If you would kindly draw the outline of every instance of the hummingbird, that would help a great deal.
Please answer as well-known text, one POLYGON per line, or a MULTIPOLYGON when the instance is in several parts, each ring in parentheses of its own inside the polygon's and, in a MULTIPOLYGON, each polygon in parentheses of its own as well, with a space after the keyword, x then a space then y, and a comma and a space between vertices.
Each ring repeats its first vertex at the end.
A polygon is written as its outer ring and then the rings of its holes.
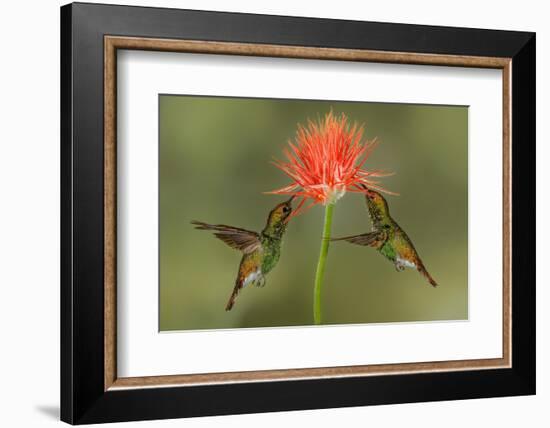
POLYGON ((292 204, 293 196, 288 200, 277 205, 270 211, 264 229, 259 233, 236 227, 219 224, 215 225, 197 221, 191 221, 196 229, 213 231, 214 235, 232 248, 238 250, 243 253, 233 291, 224 310, 229 311, 233 308, 237 296, 242 289, 251 283, 262 288, 265 284, 265 275, 275 267, 280 257, 282 239, 292 212, 292 204))
POLYGON ((381 194, 364 186, 365 194, 367 206, 372 223, 372 230, 371 232, 358 235, 335 238, 331 241, 339 241, 344 240, 354 244, 365 246, 369 246, 378 250, 382 255, 393 263, 397 271, 403 271, 405 267, 414 268, 425 277, 432 286, 437 286, 436 282, 427 271, 412 242, 408 236, 390 215, 387 202, 381 194))

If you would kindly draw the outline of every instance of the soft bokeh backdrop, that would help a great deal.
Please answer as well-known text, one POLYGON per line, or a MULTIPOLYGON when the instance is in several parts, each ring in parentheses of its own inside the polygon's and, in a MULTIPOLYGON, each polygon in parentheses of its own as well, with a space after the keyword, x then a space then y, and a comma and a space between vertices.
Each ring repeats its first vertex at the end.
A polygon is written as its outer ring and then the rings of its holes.
MULTIPOLYGON (((468 109, 462 106, 448 106, 209 97, 160 95, 160 146, 160 331, 175 330, 306 325, 312 324, 313 284, 323 218, 323 207, 315 207, 289 224, 279 265, 268 275, 265 288, 247 287, 241 292, 232 311, 224 312, 224 306, 232 290, 241 255, 218 240, 209 232, 195 230, 189 222, 194 219, 212 223, 222 223, 260 231, 271 208, 285 198, 262 193, 288 184, 287 177, 270 163, 273 157, 282 157, 282 150, 294 136, 297 124, 322 116, 332 108, 336 114, 344 112, 351 120, 366 124, 366 138, 378 137, 381 142, 365 166, 395 171, 397 175, 383 179, 385 187, 401 194, 387 197, 393 217, 409 235, 428 270, 440 285, 434 289, 413 269, 397 272, 393 265, 372 249, 339 242, 331 244, 323 290, 323 324, 401 322, 468 319, 467 213, 468 109)), ((333 237, 369 231, 371 226, 363 197, 348 193, 334 208, 333 237)))

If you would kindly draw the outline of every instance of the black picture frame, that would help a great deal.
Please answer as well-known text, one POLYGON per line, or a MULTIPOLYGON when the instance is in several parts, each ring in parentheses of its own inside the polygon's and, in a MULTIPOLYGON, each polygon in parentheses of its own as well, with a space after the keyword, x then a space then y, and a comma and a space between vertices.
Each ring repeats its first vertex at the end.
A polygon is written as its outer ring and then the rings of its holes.
POLYGON ((77 424, 338 407, 535 394, 535 37, 535 33, 306 18, 75 3, 61 7, 61 420, 77 424), (504 57, 512 59, 512 206, 522 207, 512 211, 512 368, 461 371, 245 383, 104 391, 104 174, 104 97, 104 35, 357 49, 435 54, 504 57))

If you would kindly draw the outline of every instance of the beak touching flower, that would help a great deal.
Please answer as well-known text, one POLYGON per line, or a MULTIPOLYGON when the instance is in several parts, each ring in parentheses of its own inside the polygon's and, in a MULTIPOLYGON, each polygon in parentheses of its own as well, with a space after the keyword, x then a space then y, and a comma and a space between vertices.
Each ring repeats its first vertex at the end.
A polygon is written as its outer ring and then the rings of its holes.
POLYGON ((358 192, 365 192, 364 186, 387 193, 392 193, 381 187, 379 182, 371 178, 388 176, 393 174, 378 170, 370 171, 363 169, 363 165, 378 144, 376 140, 362 142, 363 128, 356 123, 350 126, 348 119, 343 113, 337 118, 331 111, 316 122, 309 120, 307 127, 299 124, 294 143, 289 141, 289 147, 284 150, 286 161, 274 160, 274 165, 284 172, 292 181, 290 185, 267 193, 290 195, 302 198, 293 214, 295 215, 302 211, 305 200, 310 200, 311 204, 307 208, 317 204, 333 204, 341 198, 347 191, 358 192))

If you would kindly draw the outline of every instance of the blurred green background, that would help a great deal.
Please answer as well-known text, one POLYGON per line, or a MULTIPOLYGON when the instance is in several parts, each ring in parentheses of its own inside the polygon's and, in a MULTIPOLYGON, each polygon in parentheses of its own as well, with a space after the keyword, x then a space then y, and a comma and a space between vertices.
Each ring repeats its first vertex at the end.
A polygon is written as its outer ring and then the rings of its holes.
MULTIPOLYGON (((323 290, 323 324, 399 322, 468 319, 467 211, 468 107, 393 104, 160 95, 160 331, 175 330, 306 325, 312 324, 313 283, 319 248, 324 209, 321 205, 292 220, 287 230, 279 263, 269 275, 265 288, 248 286, 240 294, 232 311, 226 312, 224 307, 233 288, 241 253, 228 247, 209 232, 195 230, 189 222, 194 219, 212 223, 222 223, 258 231, 262 230, 269 210, 285 198, 262 193, 288 185, 289 179, 270 163, 273 157, 282 158, 282 150, 294 136, 297 124, 322 116, 332 108, 335 114, 343 112, 353 121, 366 124, 366 138, 378 137, 381 143, 366 163, 367 169, 380 168, 396 172, 395 176, 383 178, 385 187, 401 195, 387 197, 393 217, 409 235, 428 270, 440 285, 434 290, 416 270, 396 271, 392 264, 372 249, 339 242, 330 246, 323 290)), ((363 197, 348 193, 335 206, 332 234, 338 236, 368 232, 371 226, 363 197)))

